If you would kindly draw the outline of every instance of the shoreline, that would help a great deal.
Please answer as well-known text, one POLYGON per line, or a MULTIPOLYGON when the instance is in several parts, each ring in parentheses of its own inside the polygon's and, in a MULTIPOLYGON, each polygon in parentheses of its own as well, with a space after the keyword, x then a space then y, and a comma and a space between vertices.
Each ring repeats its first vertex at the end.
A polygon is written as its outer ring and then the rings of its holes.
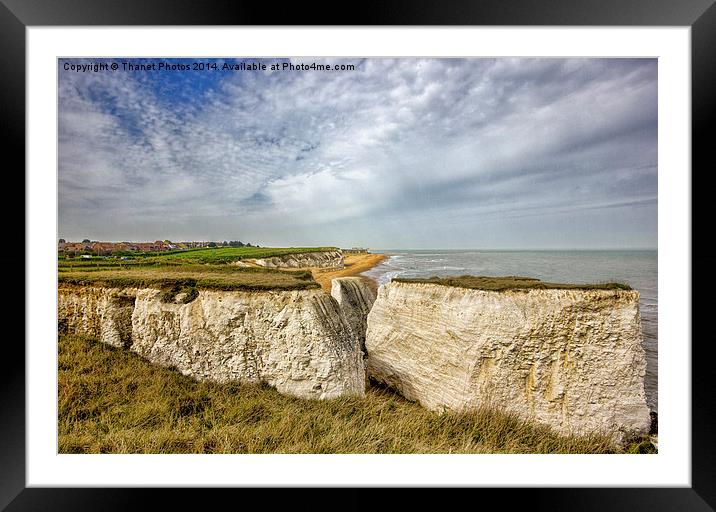
POLYGON ((378 285, 377 281, 372 278, 360 275, 362 273, 373 268, 386 259, 390 255, 379 253, 369 253, 365 254, 349 255, 344 258, 344 268, 339 270, 311 269, 314 278, 325 292, 331 293, 331 280, 338 277, 361 277, 375 293, 377 291, 378 285))

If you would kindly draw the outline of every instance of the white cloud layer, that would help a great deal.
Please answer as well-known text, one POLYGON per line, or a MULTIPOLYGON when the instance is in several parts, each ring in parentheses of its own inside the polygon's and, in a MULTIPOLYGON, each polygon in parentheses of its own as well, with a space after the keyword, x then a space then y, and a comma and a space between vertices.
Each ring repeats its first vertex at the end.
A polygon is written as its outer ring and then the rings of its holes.
POLYGON ((539 248, 655 247, 657 228, 657 62, 653 59, 351 59, 357 70, 337 72, 304 71, 216 73, 212 83, 196 83, 192 72, 170 80, 156 72, 59 73, 59 235, 68 239, 134 240, 163 239, 240 239, 264 245, 364 245, 376 248, 472 247, 539 248))

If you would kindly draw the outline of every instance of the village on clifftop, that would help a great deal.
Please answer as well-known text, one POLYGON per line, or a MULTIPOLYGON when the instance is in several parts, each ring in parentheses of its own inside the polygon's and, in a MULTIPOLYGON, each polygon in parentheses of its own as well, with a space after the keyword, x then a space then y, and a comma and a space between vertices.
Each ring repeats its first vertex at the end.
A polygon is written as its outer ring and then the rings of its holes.
POLYGON ((63 239, 60 239, 58 245, 58 252, 65 254, 82 254, 109 255, 117 253, 141 253, 186 250, 194 248, 213 247, 260 247, 251 244, 238 241, 209 242, 205 241, 179 242, 173 242, 169 240, 159 240, 152 242, 107 242, 91 241, 87 238, 81 242, 67 242, 63 239))

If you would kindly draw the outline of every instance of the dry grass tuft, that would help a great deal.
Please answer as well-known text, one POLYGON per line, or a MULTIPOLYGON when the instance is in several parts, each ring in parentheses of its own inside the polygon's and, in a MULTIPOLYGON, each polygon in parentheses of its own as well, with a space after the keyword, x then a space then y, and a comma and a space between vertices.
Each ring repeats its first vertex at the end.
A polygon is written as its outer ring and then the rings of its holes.
POLYGON ((629 285, 621 283, 571 284, 565 284, 544 282, 538 279, 526 277, 514 276, 495 277, 463 275, 454 277, 406 278, 392 278, 393 282, 436 284, 440 285, 482 290, 499 291, 533 289, 567 289, 590 290, 632 290, 629 285))
POLYGON ((309 271, 286 271, 258 268, 245 268, 227 265, 180 264, 182 265, 150 265, 144 266, 132 265, 124 267, 109 267, 103 266, 72 269, 62 269, 58 274, 58 282, 67 284, 118 287, 134 286, 143 287, 181 287, 226 290, 289 290, 319 288, 309 271))
POLYGON ((604 436, 570 437, 559 436, 546 427, 532 425, 509 415, 487 410, 464 414, 449 413, 438 415, 383 388, 371 387, 364 398, 353 397, 322 401, 303 400, 284 396, 267 386, 197 382, 173 370, 152 365, 131 352, 77 336, 64 335, 59 338, 59 453, 612 453, 620 451, 604 436))

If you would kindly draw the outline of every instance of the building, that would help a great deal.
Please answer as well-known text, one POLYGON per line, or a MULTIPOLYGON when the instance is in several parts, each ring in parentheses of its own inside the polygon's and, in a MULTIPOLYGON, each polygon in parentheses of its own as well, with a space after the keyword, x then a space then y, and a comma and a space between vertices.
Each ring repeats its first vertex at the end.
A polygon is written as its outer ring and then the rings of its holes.
POLYGON ((91 250, 94 254, 106 256, 107 255, 111 255, 115 248, 115 244, 110 242, 95 242, 91 244, 91 250))

